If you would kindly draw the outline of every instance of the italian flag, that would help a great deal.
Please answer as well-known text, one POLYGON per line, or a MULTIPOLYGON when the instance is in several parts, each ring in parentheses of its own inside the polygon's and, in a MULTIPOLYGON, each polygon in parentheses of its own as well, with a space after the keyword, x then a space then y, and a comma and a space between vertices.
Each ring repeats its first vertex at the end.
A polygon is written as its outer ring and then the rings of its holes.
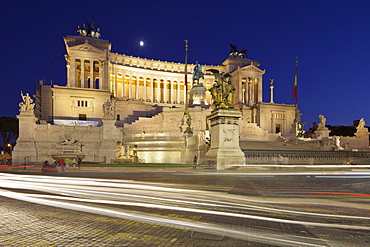
POLYGON ((292 86, 293 84, 293 101, 294 99, 297 103, 298 96, 297 98, 297 71, 295 71, 293 83, 292 86))

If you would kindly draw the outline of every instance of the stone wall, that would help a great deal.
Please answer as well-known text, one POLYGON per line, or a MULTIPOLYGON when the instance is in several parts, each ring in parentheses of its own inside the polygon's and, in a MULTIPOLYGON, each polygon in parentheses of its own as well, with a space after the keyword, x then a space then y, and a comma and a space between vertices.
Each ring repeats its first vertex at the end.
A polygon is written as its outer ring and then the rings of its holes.
POLYGON ((26 118, 19 114, 21 134, 13 151, 13 162, 15 165, 19 165, 27 161, 27 163, 36 163, 40 164, 46 160, 51 161, 53 160, 51 156, 53 155, 72 152, 76 154, 85 156, 84 161, 91 162, 111 162, 113 156, 114 160, 116 150, 115 149, 116 142, 122 140, 122 132, 114 126, 113 131, 104 131, 108 124, 103 121, 103 126, 98 127, 90 126, 68 126, 62 125, 40 124, 36 124, 36 118, 26 118), (104 141, 111 143, 114 148, 104 149, 104 141), (28 126, 29 127, 26 132, 24 126, 28 126), (108 140, 105 136, 109 136, 108 140))

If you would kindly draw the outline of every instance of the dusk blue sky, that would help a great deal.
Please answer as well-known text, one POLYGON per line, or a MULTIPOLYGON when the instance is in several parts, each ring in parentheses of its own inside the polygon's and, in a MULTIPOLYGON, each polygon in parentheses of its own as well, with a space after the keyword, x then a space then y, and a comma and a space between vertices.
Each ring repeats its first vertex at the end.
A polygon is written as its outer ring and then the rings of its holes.
POLYGON ((295 56, 299 57, 298 91, 299 107, 302 113, 302 122, 307 122, 306 129, 314 122, 318 122, 318 114, 324 114, 329 125, 351 125, 352 121, 363 117, 370 124, 369 96, 370 82, 370 1, 343 0, 313 1, 290 0, 286 1, 261 0, 255 1, 209 1, 205 0, 193 1, 124 1, 36 1, 3 1, 0 10, 0 21, 2 57, 0 61, 2 93, 0 98, 1 116, 16 116, 19 112, 18 104, 21 100, 20 91, 35 94, 36 78, 50 79, 50 56, 53 57, 52 67, 54 84, 66 85, 66 72, 64 56, 66 52, 62 37, 68 35, 77 35, 76 27, 87 21, 95 23, 95 27, 101 27, 102 38, 110 41, 114 52, 153 59, 178 62, 185 62, 184 38, 189 40, 189 63, 196 63, 217 65, 226 59, 230 49, 228 43, 237 44, 239 48, 247 48, 248 57, 261 62, 260 69, 267 69, 264 78, 264 101, 269 102, 269 79, 275 79, 275 102, 292 104, 292 84, 295 67, 295 56), (145 43, 143 48, 138 45, 142 39, 145 43))

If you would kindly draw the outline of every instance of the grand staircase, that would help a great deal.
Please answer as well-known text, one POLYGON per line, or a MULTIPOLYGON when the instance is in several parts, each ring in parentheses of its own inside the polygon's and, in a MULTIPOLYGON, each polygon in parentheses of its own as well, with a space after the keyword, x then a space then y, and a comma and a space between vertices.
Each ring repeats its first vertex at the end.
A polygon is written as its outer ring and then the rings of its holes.
POLYGON ((123 124, 131 124, 138 120, 139 120, 140 116, 141 117, 151 118, 157 115, 163 111, 163 106, 155 106, 154 109, 147 111, 133 111, 133 114, 128 116, 128 117, 123 120, 123 124))

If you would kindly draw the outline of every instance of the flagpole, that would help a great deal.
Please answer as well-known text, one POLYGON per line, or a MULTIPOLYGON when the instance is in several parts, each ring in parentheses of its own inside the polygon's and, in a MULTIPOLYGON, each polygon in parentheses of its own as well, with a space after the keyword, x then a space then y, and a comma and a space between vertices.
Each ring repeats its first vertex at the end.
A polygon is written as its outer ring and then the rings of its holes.
POLYGON ((189 96, 188 95, 188 89, 187 72, 188 54, 188 40, 185 40, 185 46, 186 50, 185 59, 185 67, 184 71, 185 77, 184 83, 185 85, 185 108, 184 112, 183 123, 185 122, 187 126, 184 132, 186 134, 192 135, 191 124, 191 118, 188 107, 189 96))
POLYGON ((295 122, 300 122, 300 117, 298 111, 298 84, 297 86, 298 78, 298 58, 299 57, 295 56, 296 62, 296 67, 294 75, 293 84, 293 103, 295 103, 295 122))
POLYGON ((184 40, 185 42, 185 47, 186 51, 185 56, 185 67, 184 71, 185 75, 185 93, 186 97, 185 108, 185 113, 188 113, 188 88, 187 75, 187 71, 188 55, 188 40, 184 40))
POLYGON ((296 62, 296 107, 298 110, 298 88, 297 84, 298 78, 298 58, 299 57, 295 56, 296 62))

